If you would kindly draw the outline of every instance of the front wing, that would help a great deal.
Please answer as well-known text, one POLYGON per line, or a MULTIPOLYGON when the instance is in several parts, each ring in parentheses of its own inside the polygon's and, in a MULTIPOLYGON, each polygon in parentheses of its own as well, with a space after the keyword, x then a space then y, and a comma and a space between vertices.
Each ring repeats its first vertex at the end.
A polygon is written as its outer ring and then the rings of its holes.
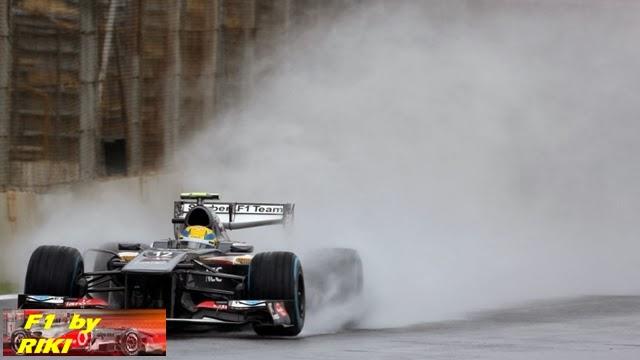
MULTIPOLYGON (((231 300, 227 301, 207 300, 196 305, 196 310, 189 317, 167 318, 167 322, 181 323, 230 324, 256 323, 283 326, 292 326, 291 318, 286 309, 286 305, 291 300, 231 300)), ((18 298, 18 309, 109 309, 109 304, 102 299, 89 297, 76 298, 41 295, 30 295, 20 294, 18 298)))

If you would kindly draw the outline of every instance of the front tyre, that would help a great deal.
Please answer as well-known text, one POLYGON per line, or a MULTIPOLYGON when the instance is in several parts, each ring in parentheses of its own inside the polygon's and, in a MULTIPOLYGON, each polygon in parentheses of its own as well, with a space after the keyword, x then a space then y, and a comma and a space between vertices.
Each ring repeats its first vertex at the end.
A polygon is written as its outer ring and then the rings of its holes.
POLYGON ((74 248, 63 246, 40 246, 33 252, 29 261, 26 275, 24 293, 30 295, 45 295, 69 297, 80 297, 82 290, 78 282, 84 272, 84 263, 80 252, 74 248))
POLYGON ((256 333, 263 336, 294 336, 300 333, 304 325, 305 313, 305 292, 303 271, 299 258, 291 252, 266 252, 255 255, 251 262, 247 284, 249 298, 259 300, 284 300, 286 309, 291 321, 291 327, 255 324, 253 327, 256 333))

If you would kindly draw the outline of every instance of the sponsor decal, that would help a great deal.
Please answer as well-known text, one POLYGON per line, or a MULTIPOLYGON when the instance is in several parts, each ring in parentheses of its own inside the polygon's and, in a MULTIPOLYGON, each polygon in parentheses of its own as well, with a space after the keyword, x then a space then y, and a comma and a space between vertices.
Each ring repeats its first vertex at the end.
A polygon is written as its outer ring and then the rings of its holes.
MULTIPOLYGON (((219 214, 228 214, 229 212, 229 204, 214 204, 206 203, 202 205, 208 208, 213 212, 219 214)), ((196 204, 183 204, 182 208, 183 216, 196 206, 198 205, 196 204)))
POLYGON ((210 309, 221 310, 223 311, 228 310, 229 305, 225 302, 208 301, 204 301, 195 306, 198 308, 206 308, 210 309))
POLYGON ((277 313, 279 315, 283 317, 288 316, 288 314, 284 306, 281 302, 276 302, 274 305, 275 310, 277 313))
POLYGON ((233 300, 235 301, 229 301, 229 306, 232 308, 236 308, 240 309, 258 307, 266 307, 266 302, 263 300, 247 300, 237 301, 233 300))
POLYGON ((205 204, 205 206, 210 208, 213 212, 217 213, 226 214, 229 212, 229 205, 227 204, 205 204))
POLYGON ((62 297, 42 296, 34 295, 28 295, 27 297, 27 301, 44 303, 51 304, 63 304, 64 302, 64 298, 62 297))
MULTIPOLYGON (((140 355, 166 355, 166 346, 165 309, 145 310, 60 309, 52 310, 46 309, 31 310, 3 310, 4 325, 3 332, 3 356, 22 355, 140 355)), ((83 304, 95 299, 79 299, 76 303, 83 304)))
MULTIPOLYGON (((205 278, 205 282, 210 283, 218 283, 222 282, 222 279, 218 277, 212 276, 206 276, 205 278)), ((212 267, 216 272, 220 272, 222 269, 222 267, 212 267)))
POLYGON ((274 325, 287 325, 291 324, 291 320, 287 312, 283 303, 281 302, 268 302, 268 308, 270 313, 273 320, 274 325))
POLYGON ((284 207, 281 205, 264 205, 241 204, 236 205, 235 212, 238 214, 283 214, 284 207))
MULTIPOLYGON (((282 215, 284 212, 284 205, 276 205, 244 204, 236 204, 233 213, 247 215, 282 215)), ((216 204, 206 203, 202 205, 218 214, 228 214, 229 212, 230 204, 216 204)), ((184 213, 180 216, 184 218, 184 214, 188 213, 190 209, 196 206, 196 204, 182 204, 182 211, 184 213)))
POLYGON ((86 298, 74 299, 69 299, 63 304, 67 308, 82 308, 89 307, 87 308, 98 307, 104 307, 108 306, 107 302, 101 299, 95 298, 90 298, 84 297, 86 298))

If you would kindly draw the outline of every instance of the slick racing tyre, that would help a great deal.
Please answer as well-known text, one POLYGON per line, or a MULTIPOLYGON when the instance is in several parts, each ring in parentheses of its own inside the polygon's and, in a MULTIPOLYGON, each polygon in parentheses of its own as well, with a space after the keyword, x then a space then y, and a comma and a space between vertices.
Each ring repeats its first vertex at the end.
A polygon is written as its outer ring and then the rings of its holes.
POLYGON ((84 265, 82 257, 79 251, 74 248, 62 246, 39 246, 32 254, 28 264, 26 275, 24 293, 30 295, 45 295, 71 297, 80 297, 82 288, 77 283, 84 271, 84 265))
POLYGON ((294 336, 300 333, 304 325, 305 313, 305 295, 304 278, 301 264, 297 256, 290 252, 267 252, 257 254, 252 260, 247 281, 248 285, 248 295, 250 299, 263 300, 287 300, 285 307, 291 321, 290 327, 255 324, 254 329, 257 334, 264 336, 294 336))

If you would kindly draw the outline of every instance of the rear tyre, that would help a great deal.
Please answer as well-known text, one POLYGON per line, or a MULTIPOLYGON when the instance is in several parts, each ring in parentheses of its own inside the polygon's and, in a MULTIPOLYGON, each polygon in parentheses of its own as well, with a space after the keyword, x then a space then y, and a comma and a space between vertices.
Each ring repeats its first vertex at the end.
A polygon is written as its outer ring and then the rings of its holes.
POLYGON ((78 282, 84 271, 84 263, 80 252, 74 248, 63 246, 40 246, 33 252, 29 261, 26 276, 24 293, 30 295, 45 295, 71 297, 81 297, 82 289, 78 282))
POLYGON ((304 278, 301 264, 297 256, 290 252, 267 252, 257 254, 252 260, 247 281, 248 285, 248 294, 250 299, 263 300, 286 300, 285 307, 291 321, 291 326, 286 327, 255 324, 253 328, 258 335, 267 336, 294 336, 300 333, 304 325, 305 313, 305 295, 304 278))

